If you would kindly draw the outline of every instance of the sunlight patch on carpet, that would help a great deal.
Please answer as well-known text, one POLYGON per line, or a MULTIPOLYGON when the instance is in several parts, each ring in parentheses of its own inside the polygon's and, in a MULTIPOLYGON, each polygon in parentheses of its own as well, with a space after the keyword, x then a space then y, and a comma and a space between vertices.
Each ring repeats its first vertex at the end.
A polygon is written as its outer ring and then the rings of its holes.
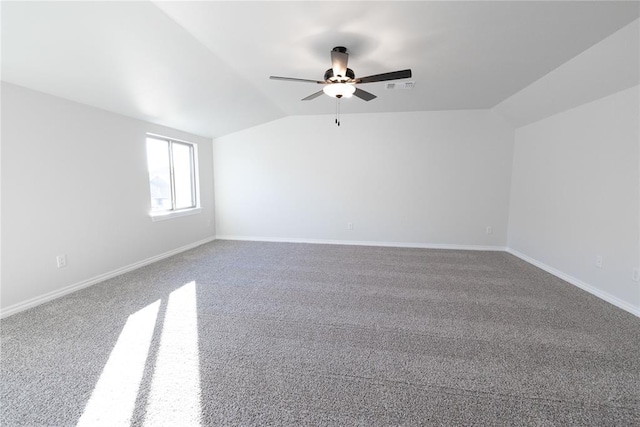
POLYGON ((131 421, 153 334, 160 305, 160 299, 129 316, 125 325, 122 330, 79 421, 76 426, 129 426, 131 421))
POLYGON ((163 326, 159 350, 155 365, 145 417, 145 426, 191 426, 200 425, 201 411, 201 401, 197 320, 196 287, 195 282, 190 282, 170 294, 163 326))

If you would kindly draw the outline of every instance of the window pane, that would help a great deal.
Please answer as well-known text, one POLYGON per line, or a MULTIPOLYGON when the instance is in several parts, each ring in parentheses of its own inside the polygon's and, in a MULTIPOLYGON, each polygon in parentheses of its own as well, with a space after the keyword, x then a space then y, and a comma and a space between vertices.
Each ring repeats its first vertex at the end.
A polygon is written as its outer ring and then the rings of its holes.
POLYGON ((194 193, 192 152, 192 148, 190 145, 173 142, 173 149, 174 172, 175 194, 175 199, 176 209, 195 207, 194 193))
POLYGON ((152 211, 171 210, 171 195, 169 149, 169 145, 168 141, 151 138, 147 138, 147 153, 149 176, 151 199, 151 207, 152 211))

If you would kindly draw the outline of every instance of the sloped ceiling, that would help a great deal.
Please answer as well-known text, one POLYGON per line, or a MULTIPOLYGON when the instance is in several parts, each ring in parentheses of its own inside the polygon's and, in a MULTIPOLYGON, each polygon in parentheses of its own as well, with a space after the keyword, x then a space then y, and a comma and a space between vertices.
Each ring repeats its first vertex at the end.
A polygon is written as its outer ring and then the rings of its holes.
POLYGON ((347 46, 350 53, 349 66, 360 76, 409 68, 413 69, 414 90, 387 90, 384 83, 372 83, 363 88, 379 96, 369 103, 355 98, 341 101, 342 113, 492 108, 640 16, 637 2, 518 2, 460 2, 180 2, 2 2, 2 80, 122 114, 212 138, 289 115, 333 113, 336 101, 325 96, 303 103, 300 99, 320 89, 316 85, 268 80, 269 74, 322 80, 323 72, 330 67, 330 50, 337 45, 347 46))
POLYGON ((640 84, 640 20, 636 20, 616 32, 516 93, 495 106, 493 110, 501 115, 517 128, 569 109, 640 84))

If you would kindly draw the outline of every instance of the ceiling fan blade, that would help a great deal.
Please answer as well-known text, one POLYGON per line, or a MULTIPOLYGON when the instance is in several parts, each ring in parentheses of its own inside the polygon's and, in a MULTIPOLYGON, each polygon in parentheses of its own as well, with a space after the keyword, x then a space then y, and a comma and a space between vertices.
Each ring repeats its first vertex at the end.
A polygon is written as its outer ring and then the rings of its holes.
POLYGON ((324 93, 323 90, 321 90, 308 96, 302 99, 302 101, 306 101, 314 99, 320 96, 324 93))
POLYGON ((355 83, 368 83, 384 81, 408 78, 413 77, 410 69, 405 70, 397 71, 368 76, 360 78, 355 79, 355 83))
POLYGON ((377 96, 373 94, 363 90, 356 88, 356 89, 353 95, 357 97, 366 101, 369 101, 376 98, 377 96))
POLYGON ((345 47, 334 47, 331 52, 332 70, 333 68, 334 77, 344 78, 346 76, 348 60, 348 54, 345 47))
POLYGON ((287 77, 273 76, 268 77, 273 80, 292 81, 299 82, 303 82, 321 84, 325 84, 325 82, 323 81, 312 80, 308 79, 294 78, 287 77))

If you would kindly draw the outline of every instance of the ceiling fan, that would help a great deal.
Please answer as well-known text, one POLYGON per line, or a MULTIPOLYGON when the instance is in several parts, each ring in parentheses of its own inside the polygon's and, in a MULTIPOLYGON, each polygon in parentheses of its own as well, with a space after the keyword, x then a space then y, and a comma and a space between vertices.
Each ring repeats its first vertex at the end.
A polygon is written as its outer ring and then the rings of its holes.
POLYGON ((302 99, 302 101, 308 101, 316 98, 324 93, 332 97, 339 99, 355 96, 366 101, 369 101, 376 98, 376 95, 355 87, 359 84, 378 82, 385 81, 408 78, 412 76, 411 70, 409 69, 356 78, 352 69, 347 68, 348 58, 349 55, 345 47, 339 46, 333 48, 331 52, 332 67, 325 72, 324 77, 324 81, 296 78, 273 76, 269 79, 278 80, 313 83, 324 85, 323 89, 308 96, 302 99))

